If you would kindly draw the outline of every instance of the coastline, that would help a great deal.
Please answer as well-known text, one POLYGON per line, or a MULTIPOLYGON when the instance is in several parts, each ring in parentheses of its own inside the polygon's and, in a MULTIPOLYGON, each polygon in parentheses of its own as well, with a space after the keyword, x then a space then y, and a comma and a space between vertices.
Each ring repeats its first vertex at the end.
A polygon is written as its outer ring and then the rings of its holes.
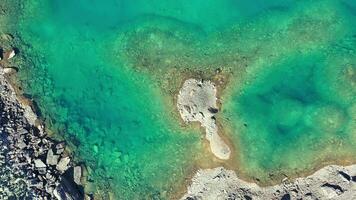
POLYGON ((4 72, 3 63, 1 63, 0 73, 1 101, 3 105, 2 114, 2 122, 1 153, 5 159, 3 169, 9 169, 6 173, 2 172, 2 179, 7 180, 6 176, 12 177, 7 183, 9 187, 17 188, 16 181, 23 183, 22 187, 18 189, 18 193, 13 193, 10 191, 3 193, 1 197, 6 199, 12 196, 18 198, 54 198, 61 199, 65 197, 80 199, 84 199, 84 193, 81 187, 82 174, 84 167, 74 163, 64 141, 56 141, 51 138, 31 106, 23 101, 24 97, 15 92, 14 86, 9 81, 4 72))
MULTIPOLYGON (((219 164, 213 161, 214 164, 207 167, 200 167, 191 179, 190 184, 186 189, 186 194, 181 197, 181 199, 226 199, 231 197, 246 198, 250 196, 254 199, 277 198, 299 198, 311 196, 316 196, 319 198, 334 198, 347 199, 356 197, 354 186, 356 183, 356 164, 351 160, 342 158, 336 161, 334 160, 322 159, 315 161, 314 167, 298 171, 294 175, 281 177, 278 176, 266 183, 261 183, 254 178, 247 175, 244 176, 240 168, 236 169, 236 161, 231 161, 234 157, 219 164), (351 177, 349 181, 350 185, 346 185, 338 178, 346 176, 351 177), (224 182, 214 181, 216 176, 223 176, 224 182), (350 171, 351 176, 341 170, 350 171), (220 186, 226 182, 229 183, 223 187, 220 186), (308 187, 304 190, 299 188, 308 187), (328 193, 332 193, 330 197, 328 193), (339 187, 344 189, 338 189, 339 187)), ((221 108, 222 104, 220 95, 226 91, 218 89, 216 97, 219 103, 219 111, 221 108)), ((218 117, 216 122, 219 127, 219 131, 228 129, 218 117)), ((219 85, 220 88, 226 88, 226 85, 219 85)), ((222 137, 228 138, 228 135, 222 135, 222 137)), ((186 80, 191 80, 191 78, 186 78, 186 80)), ((177 101, 174 102, 179 107, 177 101)), ((205 78, 201 80, 207 81, 205 78)), ((204 132, 206 130, 200 130, 204 132)), ((234 151, 231 153, 237 153, 234 151)), ((181 120, 186 121, 181 118, 181 120)), ((234 145, 233 150, 235 150, 234 145)))
POLYGON ((292 181, 284 180, 281 184, 267 187, 261 187, 254 183, 249 183, 239 178, 234 171, 225 169, 222 167, 211 169, 199 170, 193 178, 192 184, 188 188, 188 192, 181 198, 182 200, 199 199, 213 200, 232 199, 315 199, 352 199, 356 198, 356 165, 352 165, 344 167, 334 165, 330 165, 317 171, 311 175, 306 177, 298 178, 292 181))
MULTIPOLYGON (((219 87, 225 88, 224 84, 217 84, 217 97, 221 96, 219 94, 224 92, 224 90, 220 90, 219 87)), ((221 121, 219 120, 219 116, 217 119, 217 125, 219 128, 219 132, 220 131, 224 131, 226 132, 226 127, 223 129, 219 127, 224 127, 221 121)), ((196 178, 196 177, 192 175, 192 179, 190 179, 186 182, 194 182, 196 178)), ((206 171, 207 175, 206 173, 207 178, 209 176, 208 173, 210 173, 209 169, 206 169, 202 171, 206 171)), ((220 135, 222 138, 227 138, 230 136, 228 135, 222 134, 222 136, 220 135)), ((220 108, 222 103, 220 102, 219 101, 220 98, 218 98, 218 107, 220 108)), ((18 101, 23 98, 21 96, 17 94, 18 101)), ((220 165, 214 162, 216 161, 211 161, 215 163, 211 166, 216 165, 220 165)), ((312 169, 310 173, 311 173, 315 172, 315 169, 312 169)), ((231 149, 233 149, 232 153, 233 155, 234 149, 234 148, 230 146, 231 149)), ((322 163, 321 166, 325 166, 325 163, 322 163)), ((222 163, 223 167, 225 165, 230 165, 222 163)), ((194 171, 197 171, 199 169, 194 169, 194 171)), ((190 193, 188 194, 194 194, 194 192, 190 193)), ((27 100, 26 99, 25 96, 23 99, 27 100)), ((331 165, 327 165, 328 168, 331 165)), ((237 172, 240 170, 234 170, 237 172)), ((16 89, 16 87, 12 87, 15 89, 16 89)), ((241 178, 239 175, 238 178, 241 178)), ((243 180, 246 180, 244 177, 243 180)), ((231 172, 227 172, 225 173, 229 173, 231 172)), ((48 130, 45 131, 48 132, 48 130)), ((201 173, 204 174, 204 173, 205 172, 201 173)), ((305 173, 308 174, 310 174, 309 173, 305 173)), ((46 134, 49 135, 51 134, 46 134)), ((223 171, 225 170, 220 170, 223 171)), ((297 179, 299 180, 298 177, 297 179)), ((261 195, 263 194, 258 194, 261 195)), ((237 146, 236 148, 238 148, 237 146)), ((214 168, 213 170, 215 170, 214 168)), ((319 171, 318 169, 317 171, 319 171)), ((198 171, 197 173, 199 173, 198 171)), ((298 174, 297 176, 299 176, 298 174)), ((189 175, 188 177, 190 177, 189 175)), ((281 195, 280 197, 282 197, 281 195)), ((179 116, 179 113, 178 114, 179 116)))

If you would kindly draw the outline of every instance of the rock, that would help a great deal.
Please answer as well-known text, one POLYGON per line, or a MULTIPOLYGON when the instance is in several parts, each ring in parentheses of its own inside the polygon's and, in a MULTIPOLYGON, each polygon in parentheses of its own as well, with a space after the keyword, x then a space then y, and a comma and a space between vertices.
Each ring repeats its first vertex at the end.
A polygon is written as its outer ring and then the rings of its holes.
POLYGON ((13 74, 19 71, 18 70, 18 69, 14 67, 7 67, 5 68, 4 69, 4 73, 7 74, 13 74))
POLYGON ((65 176, 64 175, 61 181, 57 186, 53 192, 55 197, 59 200, 80 200, 84 199, 84 193, 83 189, 77 186, 73 181, 69 179, 65 176))
POLYGON ((59 157, 59 155, 55 155, 52 150, 51 148, 47 153, 46 162, 47 164, 52 165, 57 165, 59 157))
POLYGON ((76 166, 75 168, 74 166, 73 173, 73 177, 74 181, 77 185, 81 185, 81 183, 82 171, 81 166, 76 166))
POLYGON ((4 60, 8 60, 12 58, 16 55, 15 49, 10 49, 12 50, 6 51, 3 53, 3 58, 4 60))
POLYGON ((215 85, 209 81, 197 80, 193 79, 189 79, 184 82, 182 87, 179 92, 177 102, 177 107, 182 119, 186 122, 200 122, 201 126, 205 128, 206 138, 210 144, 210 148, 212 152, 217 158, 221 159, 226 160, 230 158, 231 151, 229 147, 225 142, 220 136, 218 132, 218 127, 215 120, 215 114, 218 113, 216 93, 217 93, 215 85))
POLYGON ((60 171, 62 173, 66 171, 69 167, 68 165, 70 162, 70 158, 68 157, 63 157, 65 158, 61 158, 56 167, 56 169, 60 171))
POLYGON ((45 163, 42 163, 44 162, 40 159, 35 159, 34 161, 36 169, 37 168, 46 168, 47 167, 45 163))

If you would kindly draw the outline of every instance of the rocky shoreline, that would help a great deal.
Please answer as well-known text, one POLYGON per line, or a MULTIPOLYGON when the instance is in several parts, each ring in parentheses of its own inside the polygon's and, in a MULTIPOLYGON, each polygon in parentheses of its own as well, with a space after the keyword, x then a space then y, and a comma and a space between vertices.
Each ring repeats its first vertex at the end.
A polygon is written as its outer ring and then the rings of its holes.
MULTIPOLYGON (((239 178, 235 171, 225 169, 224 167, 220 167, 212 169, 201 169, 196 173, 187 189, 187 193, 180 199, 185 200, 215 200, 236 199, 255 200, 274 199, 279 200, 302 199, 316 200, 319 199, 334 199, 347 200, 356 198, 356 165, 344 167, 335 165, 329 165, 306 177, 298 178, 292 181, 287 179, 283 180, 281 184, 267 187, 261 187, 254 183, 247 182, 239 178)), ((211 150, 215 156, 221 159, 228 159, 230 155, 229 147, 224 143, 217 133, 216 121, 214 116, 218 111, 216 104, 216 89, 213 82, 206 80, 187 79, 184 83, 178 95, 177 106, 182 118, 186 122, 193 122, 198 121, 206 130, 206 137, 210 143, 211 150)))
POLYGON ((212 169, 199 170, 193 178, 187 192, 182 198, 182 200, 223 200, 227 199, 231 200, 235 199, 254 200, 263 200, 267 199, 276 200, 288 200, 295 199, 316 200, 320 199, 347 200, 356 199, 356 165, 347 166, 345 167, 334 165, 329 165, 306 177, 298 178, 292 181, 284 180, 281 184, 268 187, 261 187, 254 183, 251 183, 244 181, 238 177, 234 171, 220 167, 212 169))
POLYGON ((11 51, 8 57, 2 56, 3 60, 0 63, 0 109, 1 113, 0 124, 0 199, 84 199, 84 193, 82 184, 84 166, 76 166, 66 148, 66 143, 62 141, 55 141, 49 137, 43 125, 34 112, 30 105, 21 102, 7 78, 7 74, 15 72, 15 69, 6 67, 6 59, 12 58, 15 53, 11 51))

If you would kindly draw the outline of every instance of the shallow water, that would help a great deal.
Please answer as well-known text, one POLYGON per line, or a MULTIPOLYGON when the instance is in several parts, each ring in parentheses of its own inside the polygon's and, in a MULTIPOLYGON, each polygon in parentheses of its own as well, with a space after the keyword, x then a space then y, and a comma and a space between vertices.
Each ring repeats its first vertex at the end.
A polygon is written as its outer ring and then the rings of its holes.
POLYGON ((226 90, 222 92, 222 111, 218 118, 224 126, 224 130, 238 151, 234 155, 232 167, 249 179, 257 178, 264 183, 269 183, 270 174, 276 174, 278 181, 280 174, 292 175, 312 169, 327 160, 340 162, 355 155, 355 65, 355 4, 351 1, 283 1, 211 0, 177 1, 109 0, 105 1, 33 0, 23 2, 23 8, 18 27, 21 37, 27 45, 22 48, 27 60, 20 73, 25 89, 37 102, 48 125, 71 143, 79 160, 86 162, 91 173, 90 179, 96 183, 86 190, 112 190, 117 199, 164 199, 172 197, 181 187, 194 168, 200 165, 199 161, 213 159, 204 149, 199 130, 181 126, 173 101, 173 97, 184 77, 189 76, 211 78, 216 81, 229 79, 226 90))

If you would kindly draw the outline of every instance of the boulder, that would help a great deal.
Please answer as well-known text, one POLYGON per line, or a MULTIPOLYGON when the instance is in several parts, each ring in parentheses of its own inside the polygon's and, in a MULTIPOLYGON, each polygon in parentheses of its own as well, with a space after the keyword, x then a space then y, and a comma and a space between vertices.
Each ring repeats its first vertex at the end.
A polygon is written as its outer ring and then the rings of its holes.
POLYGON ((59 155, 55 155, 52 150, 53 149, 50 149, 47 154, 46 163, 50 165, 57 165, 59 157, 59 155))
POLYGON ((13 67, 7 67, 5 68, 4 69, 4 73, 7 74, 13 74, 17 72, 19 70, 17 68, 13 67))
POLYGON ((8 60, 12 58, 16 55, 16 53, 14 49, 10 49, 12 50, 5 51, 3 54, 3 58, 4 60, 8 60))
POLYGON ((63 157, 65 158, 61 158, 56 167, 56 169, 60 171, 62 173, 66 171, 69 167, 68 165, 70 162, 70 158, 68 157, 63 157))
POLYGON ((46 168, 47 167, 45 163, 42 163, 44 162, 40 159, 35 159, 34 162, 36 168, 46 168))
POLYGON ((77 185, 81 185, 81 181, 82 171, 81 166, 76 166, 75 168, 74 166, 73 173, 73 177, 74 181, 77 185))
POLYGON ((8 33, 3 33, 5 34, 1 34, 1 39, 3 40, 10 41, 15 38, 14 37, 13 35, 8 33))

